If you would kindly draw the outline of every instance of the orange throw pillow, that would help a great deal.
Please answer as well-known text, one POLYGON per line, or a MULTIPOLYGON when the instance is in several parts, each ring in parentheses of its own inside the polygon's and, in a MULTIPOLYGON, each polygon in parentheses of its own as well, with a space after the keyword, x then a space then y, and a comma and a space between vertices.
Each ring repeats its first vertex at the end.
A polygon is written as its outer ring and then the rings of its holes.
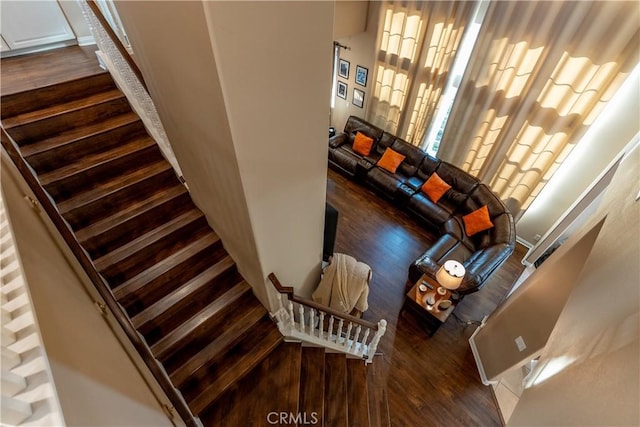
POLYGON ((422 185, 421 190, 435 203, 452 187, 441 178, 440 178, 438 174, 434 172, 424 184, 422 185))
POLYGON ((463 216, 463 220, 465 228, 465 231, 468 236, 471 236, 477 233, 494 227, 494 225, 491 221, 488 210, 487 205, 484 206, 467 215, 463 216))
POLYGON ((395 173, 398 167, 402 162, 406 156, 403 155, 387 147, 383 155, 377 163, 377 167, 378 166, 392 173, 395 173))
POLYGON ((367 156, 369 155, 374 142, 372 138, 368 137, 361 132, 357 132, 355 138, 353 145, 353 151, 363 156, 367 156))

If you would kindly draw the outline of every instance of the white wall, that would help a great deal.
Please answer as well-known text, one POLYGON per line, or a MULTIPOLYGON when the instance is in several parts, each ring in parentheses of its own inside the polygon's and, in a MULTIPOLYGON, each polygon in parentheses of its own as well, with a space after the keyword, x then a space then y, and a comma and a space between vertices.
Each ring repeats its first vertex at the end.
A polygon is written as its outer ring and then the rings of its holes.
POLYGON ((640 425, 640 363, 640 267, 638 256, 640 249, 640 203, 637 199, 640 189, 640 147, 636 146, 635 150, 623 161, 606 193, 601 208, 585 228, 605 219, 602 228, 581 273, 548 341, 533 375, 534 383, 525 389, 508 424, 513 426, 530 425, 598 425, 621 426, 640 425))
POLYGON ((169 426, 173 425, 167 417, 142 377, 123 348, 118 341, 84 289, 82 280, 67 261, 37 214, 23 198, 25 194, 30 194, 21 178, 10 173, 11 168, 3 153, 1 173, 2 192, 18 250, 20 254, 47 355, 65 421, 68 426, 169 426))
MULTIPOLYGON (((380 2, 369 2, 368 8, 351 9, 347 8, 346 12, 354 15, 353 19, 361 20, 364 18, 359 14, 365 14, 367 22, 365 31, 343 37, 336 40, 341 44, 350 47, 350 50, 340 49, 340 58, 350 62, 350 70, 348 80, 338 76, 337 80, 346 83, 348 87, 347 100, 335 96, 335 103, 331 115, 331 126, 335 127, 338 133, 342 131, 349 116, 354 115, 365 119, 373 88, 374 68, 376 49, 375 50, 379 17, 380 2), (355 83, 356 68, 358 64, 368 69, 368 75, 365 87, 355 83), (353 105, 353 88, 364 91, 365 95, 363 108, 353 105)), ((336 16, 343 12, 336 8, 336 16)), ((338 32, 344 34, 346 29, 338 32)))
POLYGON ((76 0, 57 0, 61 7, 66 18, 74 32, 79 45, 96 43, 95 42, 91 33, 88 25, 85 20, 81 9, 76 0))
POLYGON ((332 2, 119 2, 117 7, 127 33, 195 202, 202 210, 262 302, 269 303, 267 275, 274 271, 282 281, 307 295, 319 279, 326 181, 328 95, 330 91, 331 35, 333 8, 332 2))

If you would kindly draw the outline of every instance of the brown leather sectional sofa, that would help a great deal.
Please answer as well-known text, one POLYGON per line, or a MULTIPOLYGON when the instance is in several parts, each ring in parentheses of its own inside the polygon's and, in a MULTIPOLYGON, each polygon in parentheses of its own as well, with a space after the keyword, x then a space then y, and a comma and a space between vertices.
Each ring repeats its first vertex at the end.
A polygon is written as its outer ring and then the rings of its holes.
POLYGON ((513 217, 501 200, 485 185, 469 174, 448 163, 429 156, 421 150, 357 117, 351 116, 346 123, 344 132, 329 138, 329 163, 331 167, 368 185, 381 195, 412 214, 433 231, 439 234, 440 238, 409 266, 409 281, 416 282, 424 272, 434 278, 440 266, 448 259, 455 259, 465 266, 466 274, 457 293, 462 296, 479 290, 493 272, 504 263, 514 250, 516 237, 513 217), (493 227, 469 236, 465 231, 463 217, 486 204, 493 227), (451 187, 435 204, 421 188, 434 172, 451 187), (376 165, 387 148, 406 156, 394 174, 376 165), (357 131, 373 139, 373 145, 367 157, 357 153, 352 148, 357 131))

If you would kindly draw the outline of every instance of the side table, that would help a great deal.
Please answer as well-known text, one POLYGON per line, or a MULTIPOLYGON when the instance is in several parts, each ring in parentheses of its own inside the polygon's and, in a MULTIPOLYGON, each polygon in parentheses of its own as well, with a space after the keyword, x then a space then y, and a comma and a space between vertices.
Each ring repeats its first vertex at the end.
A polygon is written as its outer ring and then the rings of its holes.
POLYGON ((448 318, 454 310, 458 300, 449 290, 442 288, 445 291, 443 295, 437 291, 440 286, 435 280, 426 275, 422 275, 420 279, 410 287, 409 291, 406 293, 402 311, 408 310, 417 315, 421 318, 429 334, 433 335, 438 329, 448 318), (440 309, 439 304, 445 300, 451 301, 451 305, 445 309, 440 309), (420 284, 426 286, 426 291, 422 292, 419 288, 420 284))

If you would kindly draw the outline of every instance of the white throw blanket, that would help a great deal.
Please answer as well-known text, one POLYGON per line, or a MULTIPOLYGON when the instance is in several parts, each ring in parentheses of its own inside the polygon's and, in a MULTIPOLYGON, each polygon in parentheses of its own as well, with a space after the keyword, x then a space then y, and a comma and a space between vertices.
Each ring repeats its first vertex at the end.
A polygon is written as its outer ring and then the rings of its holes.
POLYGON ((368 310, 368 302, 367 302, 369 290, 368 284, 371 278, 371 269, 368 265, 358 261, 354 258, 346 254, 335 253, 329 265, 325 268, 324 273, 319 285, 312 295, 313 301, 340 311, 345 313, 349 313, 355 308, 362 312, 368 310))

